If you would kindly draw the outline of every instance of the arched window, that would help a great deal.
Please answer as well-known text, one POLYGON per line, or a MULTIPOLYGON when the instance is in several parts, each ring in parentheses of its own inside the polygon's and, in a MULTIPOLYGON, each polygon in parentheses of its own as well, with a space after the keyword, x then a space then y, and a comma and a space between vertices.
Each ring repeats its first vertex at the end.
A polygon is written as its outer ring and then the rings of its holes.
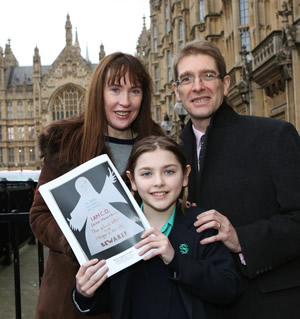
POLYGON ((183 48, 183 23, 181 19, 179 22, 179 44, 180 48, 183 48))
POLYGON ((28 118, 34 118, 34 114, 33 101, 31 100, 32 101, 28 101, 27 110, 27 114, 28 118))
POLYGON ((205 9, 204 0, 199 0, 199 20, 200 22, 204 22, 205 12, 204 13, 205 9))
POLYGON ((11 102, 7 102, 7 119, 13 119, 13 106, 11 102))
POLYGON ((84 96, 82 92, 76 88, 74 87, 68 87, 57 94, 53 101, 52 108, 52 120, 57 120, 67 118, 69 118, 75 115, 79 115, 83 110, 84 100, 84 96))
POLYGON ((159 122, 161 121, 161 112, 160 107, 156 107, 156 121, 159 122))
POLYGON ((24 112, 23 103, 22 101, 18 101, 17 108, 17 118, 19 119, 23 119, 24 117, 24 112))
POLYGON ((240 0, 240 25, 245 25, 249 24, 249 13, 248 4, 248 0, 240 0))
POLYGON ((166 29, 166 33, 167 35, 170 31, 170 27, 169 16, 169 8, 167 2, 165 5, 165 21, 166 29))
POLYGON ((156 24, 153 24, 153 42, 154 52, 157 52, 157 29, 156 24))
POLYGON ((154 74, 155 90, 155 94, 158 94, 159 92, 159 78, 158 67, 156 64, 154 67, 154 74))
POLYGON ((171 63, 172 63, 171 58, 171 54, 169 50, 167 52, 167 62, 168 78, 168 82, 172 82, 172 78, 171 63))
MULTIPOLYGON (((241 34, 240 37, 241 43, 241 47, 245 46, 246 49, 249 53, 251 49, 250 37, 249 28, 248 23, 249 25, 249 14, 248 1, 246 0, 241 0, 239 1, 240 11, 240 30, 241 34)), ((248 61, 250 59, 250 55, 248 53, 247 57, 248 61)))

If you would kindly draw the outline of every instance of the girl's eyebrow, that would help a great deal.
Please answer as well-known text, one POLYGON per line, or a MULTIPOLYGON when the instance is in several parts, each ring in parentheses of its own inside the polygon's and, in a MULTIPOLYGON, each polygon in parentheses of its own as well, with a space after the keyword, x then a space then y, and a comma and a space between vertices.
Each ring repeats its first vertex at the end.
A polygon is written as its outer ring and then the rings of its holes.
POLYGON ((139 171, 144 170, 150 170, 153 168, 149 167, 142 167, 138 169, 139 171))
MULTIPOLYGON (((172 167, 176 167, 179 166, 174 163, 170 164, 169 164, 162 166, 162 169, 164 169, 172 167)), ((142 167, 138 169, 138 171, 145 170, 151 170, 154 168, 152 167, 142 167)))

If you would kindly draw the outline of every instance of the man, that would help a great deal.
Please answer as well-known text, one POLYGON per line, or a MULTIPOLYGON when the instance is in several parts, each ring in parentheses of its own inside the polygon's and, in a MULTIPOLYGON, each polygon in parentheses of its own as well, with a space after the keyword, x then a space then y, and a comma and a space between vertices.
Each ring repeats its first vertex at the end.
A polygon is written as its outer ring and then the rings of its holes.
POLYGON ((192 168, 189 183, 189 201, 208 210, 199 216, 195 223, 198 233, 212 227, 218 230, 218 234, 202 241, 202 245, 221 240, 232 253, 244 283, 244 293, 236 303, 224 310, 224 318, 237 319, 281 319, 285 318, 298 319, 300 315, 300 140, 296 129, 289 123, 272 119, 237 115, 223 98, 228 94, 230 79, 226 72, 226 65, 221 53, 216 45, 209 41, 197 40, 187 44, 174 58, 173 69, 175 82, 174 88, 178 101, 182 102, 191 117, 181 135, 182 146, 188 161, 192 168))

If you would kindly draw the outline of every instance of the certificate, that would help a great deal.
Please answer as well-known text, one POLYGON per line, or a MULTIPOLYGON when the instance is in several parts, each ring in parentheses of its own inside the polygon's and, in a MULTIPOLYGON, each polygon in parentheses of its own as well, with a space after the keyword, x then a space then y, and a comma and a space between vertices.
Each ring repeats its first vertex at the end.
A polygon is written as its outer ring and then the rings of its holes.
POLYGON ((137 203, 108 156, 104 154, 92 159, 59 177, 39 187, 40 192, 50 210, 70 245, 80 265, 93 258, 106 259, 106 265, 109 269, 108 277, 140 260, 144 257, 138 255, 139 250, 133 247, 141 238, 142 232, 151 227, 137 203))

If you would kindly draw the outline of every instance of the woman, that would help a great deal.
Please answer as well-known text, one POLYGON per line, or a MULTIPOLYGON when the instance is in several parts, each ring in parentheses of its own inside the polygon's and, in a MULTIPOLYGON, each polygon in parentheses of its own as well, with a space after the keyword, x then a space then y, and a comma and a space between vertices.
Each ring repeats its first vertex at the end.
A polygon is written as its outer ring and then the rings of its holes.
MULTIPOLYGON (((51 180, 94 157, 104 153, 108 154, 121 174, 123 175, 132 146, 136 140, 151 134, 162 135, 163 133, 159 126, 151 119, 151 106, 152 84, 150 76, 141 61, 131 55, 120 53, 114 53, 104 58, 97 67, 93 75, 86 96, 84 113, 75 118, 55 122, 49 125, 39 138, 41 154, 44 159, 44 163, 38 186, 51 180)), ((36 319, 66 319, 83 318, 83 315, 77 313, 72 304, 70 295, 79 266, 64 236, 38 191, 37 192, 30 213, 30 223, 34 234, 41 243, 49 248, 49 254, 43 277, 36 313, 36 319)))

